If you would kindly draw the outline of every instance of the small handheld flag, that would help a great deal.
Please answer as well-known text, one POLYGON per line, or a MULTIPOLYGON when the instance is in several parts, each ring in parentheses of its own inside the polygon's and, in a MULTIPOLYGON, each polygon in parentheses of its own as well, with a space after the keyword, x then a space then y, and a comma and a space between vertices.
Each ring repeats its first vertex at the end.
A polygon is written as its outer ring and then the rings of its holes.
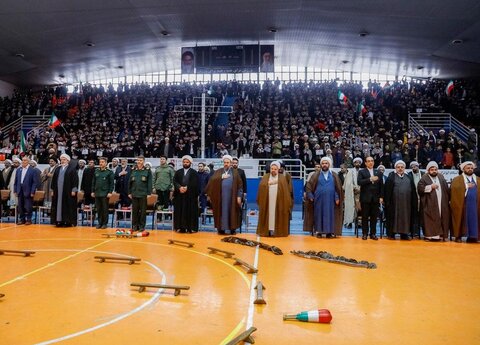
POLYGON ((323 323, 330 323, 332 319, 332 316, 329 310, 325 309, 317 309, 319 310, 307 311, 303 311, 297 314, 283 314, 283 320, 296 320, 304 322, 323 323))
POLYGON ((19 153, 23 153, 27 151, 26 146, 26 139, 23 130, 20 130, 20 142, 19 153))
POLYGON ((362 101, 358 104, 358 108, 357 110, 359 114, 363 114, 367 113, 367 110, 364 104, 364 101, 362 101))
POLYGON ((53 112, 48 123, 48 126, 53 129, 60 125, 61 123, 62 122, 58 119, 54 113, 53 112))
POLYGON ((447 96, 450 96, 454 89, 454 82, 451 80, 450 80, 446 87, 446 90, 445 91, 447 96))
POLYGON ((341 90, 338 90, 338 98, 339 102, 345 105, 348 103, 348 99, 345 95, 341 90))

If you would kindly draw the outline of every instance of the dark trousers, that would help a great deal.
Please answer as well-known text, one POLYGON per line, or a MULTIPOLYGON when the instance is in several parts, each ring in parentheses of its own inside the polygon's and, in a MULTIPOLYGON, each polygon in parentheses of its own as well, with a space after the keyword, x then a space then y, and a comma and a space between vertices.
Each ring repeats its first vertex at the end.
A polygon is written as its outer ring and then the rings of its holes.
POLYGON ((18 196, 18 204, 17 208, 19 216, 18 216, 20 221, 31 221, 33 209, 33 199, 29 193, 25 195, 21 187, 18 196))
POLYGON ((157 204, 161 206, 163 208, 167 208, 169 205, 170 200, 169 195, 170 197, 170 191, 168 190, 165 191, 157 190, 156 191, 158 197, 157 204))
POLYGON ((370 229, 370 236, 376 235, 376 228, 377 220, 379 212, 379 202, 362 202, 361 204, 362 226, 362 230, 363 236, 367 236, 370 229))
POLYGON ((105 195, 105 197, 95 197, 95 204, 97 213, 98 223, 101 226, 105 225, 105 227, 108 223, 108 199, 105 195))
POLYGON ((142 231, 145 230, 146 220, 147 197, 146 196, 144 197, 132 197, 132 229, 134 230, 138 230, 142 231))

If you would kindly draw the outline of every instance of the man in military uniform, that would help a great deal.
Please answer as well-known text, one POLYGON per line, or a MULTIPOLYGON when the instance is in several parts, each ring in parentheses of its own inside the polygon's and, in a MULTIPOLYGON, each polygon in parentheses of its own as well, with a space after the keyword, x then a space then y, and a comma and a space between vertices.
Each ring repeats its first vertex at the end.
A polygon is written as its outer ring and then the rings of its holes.
POLYGON ((93 178, 92 187, 92 191, 91 196, 95 198, 95 202, 97 213, 98 225, 95 227, 98 229, 106 229, 108 221, 108 198, 110 198, 113 191, 114 185, 114 174, 111 170, 107 168, 107 158, 101 157, 99 160, 99 168, 95 170, 93 178))
POLYGON ((146 218, 147 196, 152 192, 152 174, 150 170, 144 166, 145 160, 143 156, 137 157, 136 166, 132 171, 130 176, 128 188, 129 193, 129 197, 132 201, 132 231, 145 231, 146 218))

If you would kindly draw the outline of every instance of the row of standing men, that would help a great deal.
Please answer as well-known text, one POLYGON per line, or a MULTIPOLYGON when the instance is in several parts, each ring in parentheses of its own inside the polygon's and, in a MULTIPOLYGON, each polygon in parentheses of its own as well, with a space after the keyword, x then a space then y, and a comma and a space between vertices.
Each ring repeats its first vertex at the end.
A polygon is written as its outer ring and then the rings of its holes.
MULTIPOLYGON (((395 165, 395 170, 387 178, 383 174, 384 169, 373 169, 373 157, 366 157, 365 169, 359 169, 358 158, 353 169, 343 170, 338 174, 331 170, 331 162, 328 157, 323 157, 317 171, 310 175, 305 187, 304 230, 311 231, 319 237, 331 238, 341 234, 342 227, 351 217, 352 202, 356 213, 361 212, 362 224, 362 239, 377 239, 377 221, 380 210, 384 209, 388 239, 394 239, 398 233, 401 239, 407 240, 416 235, 416 228, 422 227, 425 239, 431 241, 446 241, 451 234, 458 243, 462 237, 467 237, 467 242, 478 242, 478 233, 480 201, 477 177, 473 173, 475 166, 473 162, 464 162, 461 167, 463 173, 452 180, 451 189, 433 161, 429 163, 424 175, 412 161, 412 173, 405 174, 405 163, 399 160, 395 165), (355 192, 355 185, 359 185, 359 193, 355 192)), ((153 191, 159 195, 159 201, 164 207, 173 196, 174 208, 174 228, 181 232, 198 232, 199 198, 201 210, 205 210, 207 200, 211 204, 215 227, 219 234, 234 233, 241 225, 242 204, 245 200, 246 180, 244 172, 238 168, 238 160, 226 154, 223 158, 223 168, 211 173, 205 173, 203 164, 200 174, 192 168, 193 160, 190 156, 182 156, 182 168, 173 173, 172 167, 166 172, 173 174, 171 186, 160 178, 161 169, 166 166, 166 157, 160 158, 160 167, 152 174, 143 157, 138 157, 135 168, 127 172, 126 165, 122 163, 114 172, 107 168, 107 159, 100 157, 99 166, 94 173, 90 195, 94 199, 98 216, 98 228, 106 228, 108 217, 108 200, 115 187, 115 176, 117 175, 116 187, 132 204, 132 230, 145 231, 146 213, 146 197, 153 191), (128 176, 127 181, 119 181, 123 175, 128 176), (126 191, 118 182, 126 183, 126 191)), ((259 184, 257 199, 259 214, 257 233, 262 236, 288 236, 293 205, 293 190, 290 176, 282 167, 281 161, 271 162, 269 172, 263 176, 259 184)), ((52 191, 52 222, 58 226, 74 226, 77 220, 77 193, 79 189, 77 165, 70 164, 70 157, 64 153, 60 158, 60 167, 53 172, 50 187, 52 191)), ((31 166, 28 157, 23 157, 20 168, 15 170, 14 194, 18 198, 19 224, 30 224, 33 193, 40 186, 40 170, 31 166)))

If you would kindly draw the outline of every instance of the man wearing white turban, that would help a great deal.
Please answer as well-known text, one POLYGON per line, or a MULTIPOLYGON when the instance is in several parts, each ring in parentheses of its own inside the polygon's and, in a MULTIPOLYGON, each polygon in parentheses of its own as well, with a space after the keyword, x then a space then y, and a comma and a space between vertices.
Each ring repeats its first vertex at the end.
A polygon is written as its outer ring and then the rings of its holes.
POLYGON ((304 231, 310 231, 320 238, 324 233, 327 238, 332 238, 337 235, 341 235, 341 231, 343 223, 343 195, 342 186, 339 176, 334 172, 330 171, 331 165, 331 159, 327 157, 322 157, 321 162, 321 172, 315 172, 308 182, 305 189, 308 202, 310 203, 306 206, 305 213, 309 213, 304 218, 310 222, 304 221, 304 231))
POLYGON ((426 168, 426 172, 419 181, 417 188, 420 198, 420 208, 422 215, 424 237, 426 241, 444 241, 448 238, 450 218, 449 201, 449 189, 446 181, 442 174, 438 172, 438 164, 434 161, 430 161, 426 168))
POLYGON ((51 185, 53 191, 51 212, 52 218, 52 224, 54 224, 58 227, 65 227, 76 226, 77 222, 77 203, 78 181, 78 175, 76 169, 76 162, 70 163, 70 156, 63 154, 60 157, 60 165, 54 172, 51 185))
POLYGON ((451 202, 450 202, 452 221, 452 232, 456 242, 461 242, 463 237, 467 236, 467 243, 478 243, 480 219, 480 189, 478 186, 480 179, 474 173, 475 164, 469 160, 461 164, 462 174, 453 179, 451 185, 451 202))
POLYGON ((257 203, 259 207, 259 217, 257 229, 257 234, 261 236, 267 236, 284 237, 289 235, 290 212, 292 200, 290 194, 289 186, 285 175, 278 173, 281 166, 279 161, 275 161, 270 164, 270 173, 266 173, 260 181, 257 196, 257 203))
POLYGON ((215 227, 219 235, 224 235, 226 230, 229 230, 232 235, 236 234, 236 230, 241 226, 241 210, 243 191, 241 178, 236 170, 232 168, 232 157, 226 154, 223 158, 223 169, 217 169, 210 178, 205 190, 206 193, 211 202, 215 227))
POLYGON ((394 240, 397 233, 400 234, 400 238, 403 240, 410 240, 409 234, 410 235, 412 208, 416 206, 415 204, 416 196, 415 187, 412 180, 405 172, 406 163, 399 159, 395 164, 395 172, 391 172, 386 181, 384 189, 384 198, 386 218, 387 235, 388 239, 394 240))

